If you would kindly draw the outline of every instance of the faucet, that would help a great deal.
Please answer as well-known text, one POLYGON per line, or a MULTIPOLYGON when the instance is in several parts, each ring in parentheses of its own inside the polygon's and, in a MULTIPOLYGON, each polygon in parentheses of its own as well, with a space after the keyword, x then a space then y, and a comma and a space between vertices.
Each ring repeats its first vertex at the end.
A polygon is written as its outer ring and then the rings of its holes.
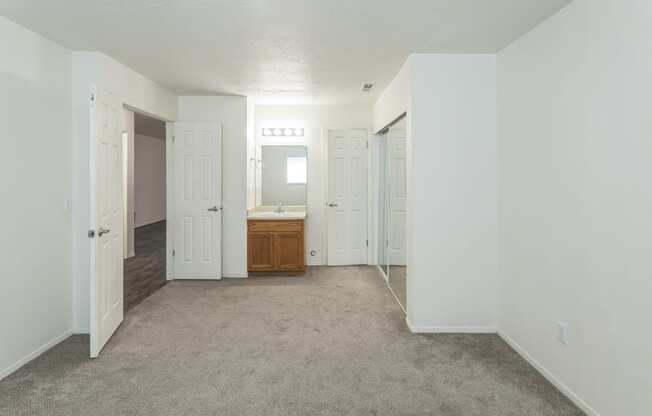
POLYGON ((279 201, 274 211, 275 212, 280 214, 280 213, 284 212, 283 209, 283 202, 281 201, 279 201))

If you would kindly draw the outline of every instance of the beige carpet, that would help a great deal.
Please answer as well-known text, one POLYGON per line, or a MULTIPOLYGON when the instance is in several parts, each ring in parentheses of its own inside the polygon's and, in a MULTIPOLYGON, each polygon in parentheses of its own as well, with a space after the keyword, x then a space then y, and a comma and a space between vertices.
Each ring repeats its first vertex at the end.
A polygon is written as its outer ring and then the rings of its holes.
POLYGON ((132 310, 99 359, 88 360, 88 337, 71 337, 0 383, 0 415, 132 415, 181 416, 204 415, 264 416, 283 415, 362 415, 539 416, 582 415, 576 408, 495 335, 413 335, 406 330, 401 312, 375 268, 311 268, 305 277, 244 279, 219 282, 171 282, 132 310))

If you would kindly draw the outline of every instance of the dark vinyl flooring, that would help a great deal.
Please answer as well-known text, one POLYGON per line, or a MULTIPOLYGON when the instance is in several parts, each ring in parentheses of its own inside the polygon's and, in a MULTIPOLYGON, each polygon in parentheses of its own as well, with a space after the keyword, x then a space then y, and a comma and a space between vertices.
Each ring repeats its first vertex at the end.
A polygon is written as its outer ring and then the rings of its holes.
POLYGON ((124 261, 124 312, 128 311, 162 287, 168 283, 165 276, 166 222, 162 221, 144 226, 135 229, 135 256, 124 261))

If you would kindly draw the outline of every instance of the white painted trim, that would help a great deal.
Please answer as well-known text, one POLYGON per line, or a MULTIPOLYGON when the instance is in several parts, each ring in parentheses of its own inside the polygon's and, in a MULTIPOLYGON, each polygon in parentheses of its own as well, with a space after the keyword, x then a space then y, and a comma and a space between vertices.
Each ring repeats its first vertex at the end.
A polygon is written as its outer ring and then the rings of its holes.
POLYGON ((175 229, 174 216, 175 213, 174 208, 174 145, 173 141, 174 131, 174 123, 166 122, 166 139, 165 143, 166 161, 166 260, 166 280, 170 281, 174 279, 174 260, 172 255, 174 248, 174 233, 175 229))
POLYGON ((389 283, 388 279, 386 282, 386 286, 388 290, 393 297, 400 308, 406 316, 406 323, 407 321, 407 312, 406 308, 402 305, 398 297, 394 291, 389 283))
POLYGON ((222 278, 229 279, 233 278, 234 279, 238 279, 247 278, 249 277, 248 273, 227 273, 222 276, 222 278))
POLYGON ((70 330, 69 330, 64 333, 56 337, 12 364, 8 367, 4 369, 0 370, 0 380, 1 380, 8 376, 23 366, 39 356, 43 353, 64 340, 74 333, 70 330))
POLYGON ((489 326, 414 326, 406 316, 406 323, 411 333, 421 333, 444 334, 497 334, 497 328, 489 326))
POLYGON ((323 221, 321 237, 321 260, 324 265, 328 265, 328 211, 326 207, 328 203, 328 150, 328 128, 322 125, 320 129, 320 135, 321 133, 320 141, 322 158, 321 162, 322 178, 321 176, 322 184, 322 196, 323 202, 320 208, 323 221))
POLYGON ((73 328, 72 334, 79 335, 89 335, 90 333, 90 328, 86 327, 82 328, 73 328))
POLYGON ((499 330, 497 333, 508 345, 520 355, 564 395, 589 416, 600 416, 599 413, 583 400, 571 389, 558 379, 547 369, 529 354, 525 349, 503 332, 499 330))
POLYGON ((307 266, 324 266, 325 264, 320 260, 308 260, 307 262, 307 266))
MULTIPOLYGON (((90 174, 89 187, 89 216, 90 230, 97 230, 97 211, 96 207, 97 201, 96 191, 97 183, 96 155, 97 139, 97 103, 98 89, 95 84, 91 84, 89 88, 89 97, 93 97, 89 105, 89 114, 90 118, 89 125, 89 170, 90 174)), ((89 253, 90 259, 89 258, 90 300, 89 304, 90 310, 90 326, 89 330, 90 340, 90 358, 96 358, 99 351, 97 344, 98 327, 97 326, 97 294, 96 287, 97 283, 96 274, 97 238, 92 238, 89 243, 90 247, 89 253)))
POLYGON ((374 205, 373 205, 375 193, 373 188, 374 180, 373 169, 374 165, 372 147, 372 141, 375 137, 372 132, 372 128, 368 128, 367 131, 366 147, 367 157, 367 242, 367 265, 373 265, 377 264, 375 257, 375 251, 373 248, 373 243, 375 239, 374 218, 374 205))
POLYGON ((385 282, 388 284, 388 277, 383 269, 381 265, 375 265, 381 274, 385 282))

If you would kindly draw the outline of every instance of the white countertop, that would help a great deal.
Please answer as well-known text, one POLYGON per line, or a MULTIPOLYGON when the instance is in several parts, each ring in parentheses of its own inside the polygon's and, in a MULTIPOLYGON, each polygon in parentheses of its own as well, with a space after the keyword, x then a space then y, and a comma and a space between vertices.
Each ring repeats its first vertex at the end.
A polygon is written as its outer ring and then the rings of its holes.
POLYGON ((305 208, 291 207, 284 207, 282 212, 279 213, 274 211, 274 208, 268 207, 258 207, 248 211, 247 217, 248 219, 265 220, 305 220, 306 216, 306 212, 305 208))

